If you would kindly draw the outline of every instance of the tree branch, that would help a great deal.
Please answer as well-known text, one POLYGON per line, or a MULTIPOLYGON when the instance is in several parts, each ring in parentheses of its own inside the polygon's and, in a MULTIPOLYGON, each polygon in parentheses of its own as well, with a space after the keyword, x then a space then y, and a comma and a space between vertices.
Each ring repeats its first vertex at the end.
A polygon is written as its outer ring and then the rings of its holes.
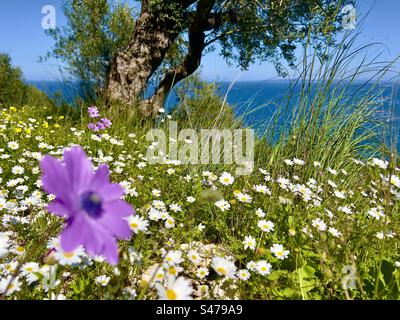
POLYGON ((197 0, 183 0, 179 1, 183 6, 185 8, 187 8, 193 4, 197 2, 197 0))
POLYGON ((158 111, 162 106, 171 89, 179 82, 192 74, 197 70, 201 63, 202 53, 205 47, 205 40, 204 25, 208 18, 215 3, 215 0, 200 0, 194 18, 191 22, 189 28, 189 50, 182 63, 178 66, 167 72, 161 81, 153 97, 142 104, 141 109, 144 114, 151 114, 156 115, 158 111))
MULTIPOLYGON (((226 23, 235 23, 237 22, 239 18, 237 14, 234 10, 229 10, 231 11, 222 12, 218 12, 210 13, 208 17, 208 18, 203 20, 203 25, 202 27, 204 31, 209 31, 217 29, 226 23)), ((196 12, 185 12, 183 16, 185 20, 191 22, 195 19, 196 19, 196 12)))
POLYGON ((149 8, 149 0, 141 0, 141 13, 143 13, 148 12, 149 8))
POLYGON ((233 29, 221 34, 216 36, 205 43, 205 47, 206 47, 215 42, 229 35, 240 32, 244 33, 249 32, 253 32, 251 31, 257 30, 261 28, 266 28, 270 25, 267 24, 263 24, 265 25, 259 25, 249 28, 241 28, 233 29))

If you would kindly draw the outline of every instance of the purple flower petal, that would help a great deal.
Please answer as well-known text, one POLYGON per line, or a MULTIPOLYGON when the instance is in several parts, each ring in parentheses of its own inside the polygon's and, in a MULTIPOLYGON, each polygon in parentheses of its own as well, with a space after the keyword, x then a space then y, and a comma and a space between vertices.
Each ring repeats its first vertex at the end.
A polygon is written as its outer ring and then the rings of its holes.
POLYGON ((105 202, 103 205, 103 209, 109 214, 113 214, 117 220, 117 218, 120 218, 127 217, 136 213, 135 212, 134 210, 126 201, 122 200, 115 200, 113 201, 105 202))
POLYGON ((125 240, 130 238, 132 231, 129 226, 128 221, 124 219, 119 217, 117 214, 109 213, 105 213, 97 222, 102 225, 110 231, 116 238, 125 240))
POLYGON ((70 211, 60 200, 56 199, 49 204, 47 208, 48 211, 56 215, 61 217, 65 217, 70 215, 70 211))
POLYGON ((107 202, 121 199, 121 198, 124 194, 124 190, 121 185, 117 184, 110 184, 109 182, 109 184, 101 186, 96 190, 104 201, 107 202))
POLYGON ((88 109, 88 113, 90 118, 96 118, 100 116, 98 108, 95 106, 90 106, 88 109))
POLYGON ((107 165, 103 165, 98 168, 93 177, 90 184, 89 189, 95 191, 100 189, 109 184, 110 184, 109 179, 109 169, 107 165))
POLYGON ((66 251, 71 251, 82 245, 88 254, 95 255, 102 255, 112 264, 116 264, 118 260, 118 249, 116 239, 127 239, 133 234, 125 217, 134 214, 134 210, 128 203, 121 199, 124 193, 122 186, 110 183, 108 166, 101 166, 97 171, 93 172, 92 164, 81 147, 74 147, 64 152, 64 164, 51 157, 47 156, 42 160, 41 165, 43 172, 42 180, 45 191, 53 194, 57 197, 48 207, 49 211, 59 216, 68 217, 67 224, 61 235, 61 246, 66 251))
POLYGON ((75 192, 80 193, 87 188, 93 176, 93 171, 91 160, 87 159, 86 155, 84 151, 81 147, 73 147, 69 150, 64 152, 64 160, 72 188, 75 192))
POLYGON ((103 255, 106 259, 111 265, 117 265, 118 263, 118 248, 117 243, 114 239, 110 238, 110 240, 106 242, 104 247, 103 250, 103 255))
POLYGON ((82 217, 76 216, 72 221, 63 231, 61 234, 60 243, 64 251, 69 252, 74 250, 80 245, 84 244, 85 238, 90 230, 87 224, 82 217))
POLYGON ((69 193, 68 191, 71 187, 66 171, 64 166, 54 158, 50 156, 46 155, 41 162, 40 166, 43 173, 42 178, 42 182, 44 190, 48 193, 53 194, 65 201, 69 200, 69 193))

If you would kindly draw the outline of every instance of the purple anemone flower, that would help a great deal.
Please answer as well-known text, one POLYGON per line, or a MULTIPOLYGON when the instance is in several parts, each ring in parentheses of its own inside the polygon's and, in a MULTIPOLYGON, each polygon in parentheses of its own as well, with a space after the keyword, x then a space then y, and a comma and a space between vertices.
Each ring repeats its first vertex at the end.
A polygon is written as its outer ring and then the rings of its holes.
POLYGON ((110 128, 112 124, 113 123, 109 120, 111 119, 106 118, 102 118, 101 121, 101 122, 106 128, 110 128))
POLYGON ((100 131, 100 129, 97 124, 91 123, 90 124, 89 122, 88 127, 91 131, 96 132, 100 131))
POLYGON ((100 114, 98 108, 96 106, 92 106, 88 108, 88 113, 90 118, 96 118, 100 117, 100 114))
POLYGON ((96 123, 96 125, 99 130, 99 131, 103 131, 107 129, 105 125, 100 121, 96 123))
POLYGON ((56 196, 55 200, 49 204, 48 211, 56 215, 66 218, 66 226, 61 235, 61 245, 64 251, 69 252, 82 245, 88 253, 94 256, 101 255, 105 257, 110 264, 118 264, 118 249, 116 239, 129 239, 132 232, 126 218, 135 213, 133 208, 125 201, 121 199, 124 193, 123 188, 118 184, 110 183, 109 178, 109 170, 107 165, 100 166, 95 172, 82 147, 76 146, 64 152, 63 163, 47 154, 41 162, 43 188, 48 193, 56 196))

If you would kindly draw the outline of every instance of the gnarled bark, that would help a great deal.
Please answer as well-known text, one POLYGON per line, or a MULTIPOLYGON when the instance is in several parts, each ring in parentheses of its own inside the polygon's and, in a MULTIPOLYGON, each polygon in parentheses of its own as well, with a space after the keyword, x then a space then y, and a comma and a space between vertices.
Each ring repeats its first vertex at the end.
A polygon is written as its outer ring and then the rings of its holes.
POLYGON ((185 9, 196 1, 175 1, 180 4, 180 14, 167 12, 155 14, 148 10, 147 1, 143 5, 141 14, 137 22, 133 38, 127 50, 118 54, 111 67, 108 80, 108 90, 110 98, 129 104, 136 102, 142 95, 150 78, 161 65, 167 53, 180 33, 187 27, 189 35, 189 48, 188 53, 181 64, 166 73, 152 97, 140 103, 139 107, 142 114, 146 116, 157 115, 159 110, 163 105, 168 94, 175 84, 194 73, 200 65, 202 55, 205 45, 205 31, 210 29, 210 24, 216 24, 216 17, 210 15, 216 0, 199 0, 196 11, 189 17, 185 13, 185 9))
POLYGON ((202 53, 205 46, 205 31, 208 27, 209 21, 209 16, 213 6, 214 1, 203 0, 199 2, 197 10, 189 27, 189 50, 183 61, 180 65, 169 71, 166 74, 160 83, 154 95, 149 99, 142 102, 140 108, 145 115, 157 115, 159 109, 163 107, 164 102, 172 88, 179 82, 192 74, 197 70, 201 63, 202 53))
POLYGON ((136 26, 132 41, 127 49, 123 52, 119 53, 112 63, 108 79, 108 89, 110 98, 130 104, 138 100, 145 89, 150 78, 162 63, 168 50, 174 42, 180 31, 170 31, 175 27, 175 23, 167 17, 162 17, 143 11, 136 23, 136 26))

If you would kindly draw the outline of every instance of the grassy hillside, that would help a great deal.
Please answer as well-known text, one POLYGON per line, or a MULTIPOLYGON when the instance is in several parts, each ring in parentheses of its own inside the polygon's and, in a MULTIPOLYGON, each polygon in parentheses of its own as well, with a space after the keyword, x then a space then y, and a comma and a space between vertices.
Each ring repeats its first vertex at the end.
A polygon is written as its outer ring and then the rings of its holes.
MULTIPOLYGON (((235 129, 241 127, 241 120, 234 117, 231 109, 215 96, 212 86, 206 85, 191 97, 187 96, 170 116, 162 112, 157 120, 142 119, 134 110, 121 106, 106 107, 100 104, 98 118, 109 119, 102 131, 93 132, 87 106, 77 109, 59 108, 41 101, 35 103, 3 102, 0 120, 0 290, 7 299, 175 299, 192 297, 198 299, 398 299, 400 287, 399 235, 400 231, 400 176, 396 161, 397 153, 379 142, 379 132, 385 129, 379 118, 379 90, 372 90, 349 97, 345 86, 339 86, 337 82, 353 81, 362 73, 346 67, 346 62, 352 55, 346 46, 331 54, 319 70, 307 67, 300 78, 301 94, 295 98, 288 92, 287 100, 296 99, 297 103, 285 128, 275 127, 273 118, 265 136, 256 139, 254 170, 248 175, 235 175, 237 165, 230 164, 192 165, 171 161, 162 154, 163 164, 151 164, 145 153, 158 145, 145 138, 150 129, 168 130, 169 122, 177 119, 179 128, 206 129, 235 129), (124 198, 137 212, 128 219, 133 233, 130 238, 119 242, 119 264, 113 267, 102 257, 89 255, 82 247, 66 253, 60 245, 59 235, 64 226, 74 222, 49 213, 48 204, 55 198, 43 190, 40 162, 46 154, 61 159, 65 150, 74 145, 82 146, 96 168, 103 164, 108 165, 112 181, 120 184, 125 190, 124 198)), ((173 142, 188 147, 195 142, 186 138, 173 142)), ((55 187, 63 191, 66 187, 56 181, 55 187)), ((86 170, 75 167, 77 176, 86 170)))
POLYGON ((62 114, 57 109, 30 106, 3 108, 0 126, 2 142, 0 162, 2 186, 1 197, 2 239, 8 236, 7 248, 8 254, 2 257, 0 265, 4 279, 16 273, 15 290, 8 290, 9 298, 51 298, 64 296, 68 298, 129 298, 137 294, 139 298, 153 299, 158 297, 153 283, 164 281, 168 274, 179 274, 192 282, 195 298, 298 299, 397 298, 399 289, 398 252, 400 182, 397 168, 378 159, 343 159, 338 167, 332 159, 328 165, 285 152, 285 158, 266 157, 277 153, 279 145, 269 150, 262 146, 265 158, 257 160, 258 165, 250 176, 234 176, 234 167, 219 165, 209 172, 207 167, 184 165, 150 165, 144 155, 150 143, 145 140, 146 125, 134 126, 135 119, 111 116, 112 126, 106 133, 94 134, 86 128, 90 120, 84 112, 79 120, 62 114), (95 166, 104 163, 109 165, 113 181, 122 184, 127 193, 125 198, 148 224, 147 231, 137 231, 129 241, 120 242, 120 264, 115 269, 100 259, 93 259, 81 252, 73 253, 73 259, 55 254, 54 248, 62 253, 57 238, 64 221, 47 212, 46 205, 51 198, 41 190, 39 160, 46 153, 60 158, 64 149, 75 144, 82 146, 93 160, 95 166), (218 275, 211 266, 211 258, 220 256, 233 262, 240 274, 234 279, 218 275), (176 264, 162 264, 166 253, 172 250, 183 260, 176 264), (355 289, 346 289, 342 283, 348 271, 355 273, 355 289), (221 175, 228 176, 228 183, 221 179, 221 175), (104 287, 99 276, 106 276, 104 287), (155 218, 154 209, 162 214, 155 218))

